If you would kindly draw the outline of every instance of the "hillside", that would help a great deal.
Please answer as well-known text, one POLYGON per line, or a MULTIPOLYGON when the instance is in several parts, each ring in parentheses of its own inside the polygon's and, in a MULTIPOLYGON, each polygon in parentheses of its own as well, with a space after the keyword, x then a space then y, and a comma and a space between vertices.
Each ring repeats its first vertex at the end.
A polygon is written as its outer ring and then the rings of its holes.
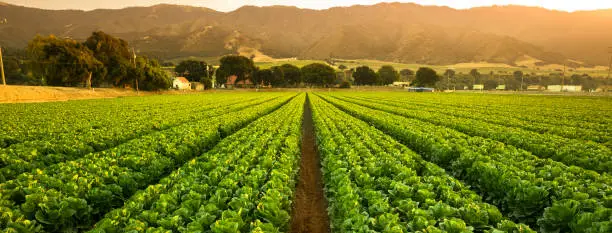
POLYGON ((612 30, 603 30, 612 27, 612 11, 586 11, 571 13, 522 6, 487 7, 459 10, 446 7, 422 6, 414 4, 385 3, 371 6, 338 7, 325 10, 312 10, 281 6, 267 7, 246 6, 232 12, 224 13, 205 8, 173 5, 161 5, 110 10, 77 11, 73 10, 44 10, 4 4, 0 4, 0 18, 7 18, 7 24, 0 24, 0 44, 10 47, 25 47, 30 39, 37 34, 51 34, 83 40, 94 30, 102 30, 128 40, 141 52, 164 58, 188 56, 216 56, 239 51, 249 51, 253 54, 263 54, 275 57, 297 57, 305 59, 322 59, 332 57, 351 59, 376 59, 388 61, 409 63, 446 64, 482 61, 515 64, 518 59, 525 56, 533 57, 546 63, 562 63, 569 59, 577 60, 589 65, 607 65, 607 48, 612 42, 612 30))

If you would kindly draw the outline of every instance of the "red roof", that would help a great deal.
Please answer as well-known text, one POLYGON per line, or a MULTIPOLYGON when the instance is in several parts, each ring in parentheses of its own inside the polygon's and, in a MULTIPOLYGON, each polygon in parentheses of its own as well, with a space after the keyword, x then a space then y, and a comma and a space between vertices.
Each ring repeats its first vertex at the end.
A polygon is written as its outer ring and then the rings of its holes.
POLYGON ((245 82, 245 80, 242 80, 238 82, 236 82, 237 77, 236 75, 232 75, 227 78, 226 85, 252 85, 253 83, 248 78, 245 82))
POLYGON ((176 77, 176 79, 183 83, 189 83, 189 81, 184 77, 176 77))

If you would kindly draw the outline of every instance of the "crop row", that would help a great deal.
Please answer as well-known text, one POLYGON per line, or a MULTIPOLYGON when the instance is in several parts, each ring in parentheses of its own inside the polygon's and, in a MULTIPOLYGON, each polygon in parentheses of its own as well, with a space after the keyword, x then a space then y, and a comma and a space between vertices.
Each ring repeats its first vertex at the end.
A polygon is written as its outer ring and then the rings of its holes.
POLYGON ((462 107, 456 107, 442 106, 438 103, 419 103, 409 100, 399 100, 385 96, 381 97, 375 97, 348 95, 347 97, 387 104, 392 106, 401 107, 406 110, 413 110, 426 111, 436 113, 441 113, 452 116, 471 119, 489 123, 528 130, 539 133, 545 133, 552 134, 571 139, 576 139, 589 140, 603 144, 612 149, 612 139, 611 130, 607 129, 602 129, 602 125, 597 124, 590 128, 586 128, 584 123, 580 124, 580 127, 563 125, 557 118, 549 118, 538 116, 530 113, 532 120, 524 120, 520 114, 515 112, 513 108, 508 109, 508 107, 503 111, 492 111, 486 108, 462 107), (540 117, 539 121, 532 119, 540 117))
POLYGON ((0 113, 3 117, 0 121, 0 148, 4 148, 14 144, 43 139, 54 138, 63 133, 82 133, 100 128, 116 125, 126 125, 151 117, 156 124, 163 124, 165 119, 159 119, 155 116, 172 111, 196 110, 198 106, 195 101, 188 102, 171 96, 162 97, 148 97, 146 102, 139 98, 123 98, 103 100, 87 100, 72 102, 60 102, 25 104, 6 104, 0 106, 0 113))
POLYGON ((0 184, 0 228, 7 231, 28 232, 44 231, 49 232, 72 232, 90 228, 92 224, 113 208, 123 206, 125 200, 147 185, 156 183, 164 176, 214 145, 222 138, 234 132, 249 123, 279 108, 293 97, 285 93, 281 98, 277 98, 271 101, 245 109, 175 127, 138 138, 108 150, 90 154, 76 160, 58 164, 19 175, 16 179, 0 184))
POLYGON ((167 177, 130 198, 122 208, 114 210, 95 226, 91 233, 130 232, 231 232, 273 232, 281 230, 286 231, 299 161, 300 130, 304 99, 303 94, 275 112, 261 118, 239 131, 223 140, 213 149, 193 160, 167 177))
POLYGON ((546 159, 541 159, 525 151, 483 137, 473 137, 449 128, 368 108, 330 97, 323 96, 325 100, 344 111, 370 123, 381 130, 389 134, 423 156, 423 158, 440 166, 457 178, 467 183, 482 196, 487 202, 497 206, 505 215, 515 221, 528 224, 533 227, 538 227, 541 232, 607 232, 610 228, 612 213, 612 178, 608 175, 598 173, 573 166, 569 167, 561 163, 546 159))
POLYGON ((498 116, 507 117, 531 123, 542 124, 552 124, 558 128, 581 129, 599 131, 605 132, 609 136, 612 130, 604 127, 612 122, 608 118, 612 117, 608 111, 612 111, 605 103, 600 102, 595 99, 564 98, 551 96, 544 96, 530 97, 522 95, 513 95, 509 96, 497 95, 459 95, 447 94, 420 96, 418 95, 406 95, 406 93, 386 93, 383 95, 377 94, 361 93, 358 95, 370 99, 376 99, 401 103, 407 105, 418 105, 433 108, 439 108, 446 109, 452 112, 459 111, 475 112, 497 117, 498 116))
MULTIPOLYGON (((463 108, 487 109, 499 112, 506 112, 510 110, 515 114, 525 117, 538 116, 534 119, 539 119, 540 116, 550 119, 559 119, 572 125, 577 123, 590 125, 589 123, 604 125, 612 123, 612 107, 609 103, 609 98, 581 96, 570 96, 502 95, 462 94, 438 94, 440 95, 419 96, 411 95, 409 99, 417 99, 423 102, 435 103, 445 107, 452 106, 463 108)), ((405 93, 386 94, 385 96, 404 96, 399 98, 405 99, 405 93)))
MULTIPOLYGON (((151 120, 143 119, 137 122, 123 126, 119 125, 112 125, 95 130, 90 130, 86 133, 68 132, 66 134, 38 141, 33 141, 12 145, 6 149, 0 149, 0 182, 13 179, 18 175, 24 172, 28 172, 38 168, 43 168, 57 163, 69 161, 80 158, 87 154, 105 150, 145 135, 209 118, 236 111, 268 101, 279 96, 275 95, 257 100, 246 100, 242 102, 238 102, 219 99, 219 103, 197 108, 198 112, 183 117, 184 111, 172 111, 172 109, 164 109, 170 113, 159 115, 162 117, 150 116, 151 120), (157 120, 164 118, 176 119, 160 126, 153 128, 157 120), (168 114, 177 114, 172 117, 168 114)), ((120 122, 122 118, 112 117, 120 122)))
POLYGON ((395 106, 373 100, 359 100, 342 97, 335 97, 342 100, 370 108, 424 121, 439 125, 445 126, 469 135, 490 138, 531 152, 534 154, 543 158, 550 158, 556 161, 562 162, 568 165, 574 165, 600 172, 605 172, 612 171, 612 150, 600 144, 581 140, 569 139, 549 134, 542 134, 518 128, 489 123, 469 118, 462 118, 453 116, 442 112, 430 111, 419 109, 407 109, 403 107, 395 106))
POLYGON ((364 122, 350 116, 315 96, 311 96, 311 103, 320 153, 321 152, 326 194, 330 203, 329 212, 334 232, 462 232, 477 231, 534 232, 526 226, 514 223, 505 219, 496 207, 483 202, 480 196, 470 190, 459 181, 446 174, 444 170, 433 164, 425 161, 418 155, 383 133, 371 127, 364 122))

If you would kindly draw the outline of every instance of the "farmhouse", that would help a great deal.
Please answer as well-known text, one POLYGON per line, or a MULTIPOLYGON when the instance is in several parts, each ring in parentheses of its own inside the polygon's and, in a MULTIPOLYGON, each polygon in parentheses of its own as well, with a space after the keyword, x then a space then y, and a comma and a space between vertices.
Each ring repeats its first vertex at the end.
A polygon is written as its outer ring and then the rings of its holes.
POLYGON ((238 77, 236 75, 232 75, 232 76, 227 77, 227 82, 226 80, 225 86, 226 88, 243 87, 250 87, 254 86, 253 81, 252 83, 250 79, 245 80, 241 80, 237 82, 236 81, 238 77))
POLYGON ((176 77, 173 79, 173 83, 172 86, 174 89, 181 90, 190 90, 191 88, 191 83, 184 77, 176 77))
POLYGON ((527 90, 530 91, 542 91, 546 89, 546 87, 541 85, 529 85, 528 87, 527 85, 527 90))
POLYGON ((410 86, 410 82, 394 82, 393 81, 392 86, 399 87, 408 87, 410 86))

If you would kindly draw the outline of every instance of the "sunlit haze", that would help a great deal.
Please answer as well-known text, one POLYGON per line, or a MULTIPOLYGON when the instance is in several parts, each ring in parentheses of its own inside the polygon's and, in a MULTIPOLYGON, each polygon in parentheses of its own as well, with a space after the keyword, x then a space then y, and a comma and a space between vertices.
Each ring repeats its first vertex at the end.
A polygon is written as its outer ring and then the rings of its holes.
MULTIPOLYGON (((390 1, 370 0, 310 0, 306 1, 302 0, 208 0, 204 1, 200 0, 185 0, 181 1, 175 0, 111 0, 99 1, 67 0, 0 0, 8 3, 31 7, 50 9, 76 9, 89 10, 103 8, 113 9, 134 6, 148 6, 163 3, 198 6, 210 8, 220 11, 231 11, 245 5, 265 6, 276 5, 281 5, 296 6, 301 8, 318 9, 324 9, 336 6, 369 5, 390 1)), ((583 0, 579 1, 571 0, 416 0, 414 1, 398 1, 401 2, 412 2, 424 5, 432 5, 447 6, 459 9, 463 9, 481 6, 502 5, 519 5, 543 7, 549 9, 568 11, 604 9, 608 9, 612 8, 612 1, 604 0, 583 0)))

